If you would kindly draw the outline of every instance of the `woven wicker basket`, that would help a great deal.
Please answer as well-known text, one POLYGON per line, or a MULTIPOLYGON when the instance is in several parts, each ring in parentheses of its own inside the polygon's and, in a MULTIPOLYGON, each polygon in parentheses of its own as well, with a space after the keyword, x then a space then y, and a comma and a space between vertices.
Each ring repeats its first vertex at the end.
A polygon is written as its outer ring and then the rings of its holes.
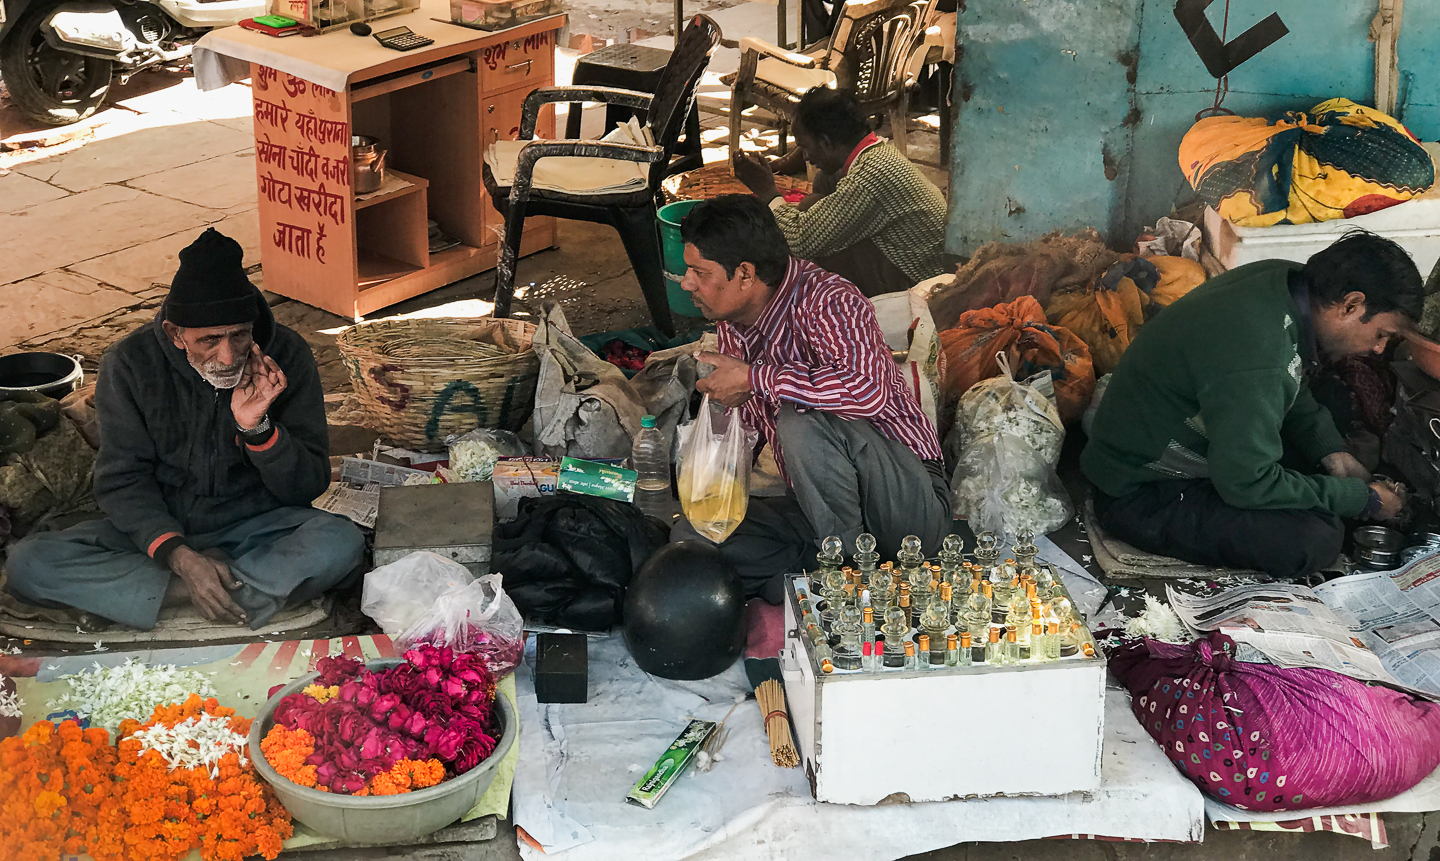
MULTIPOLYGON (((716 162, 697 169, 668 177, 662 183, 662 188, 667 204, 682 200, 708 199, 724 194, 751 194, 750 190, 731 175, 729 162, 716 162)), ((809 195, 813 187, 810 182, 778 174, 775 178, 777 188, 782 195, 794 189, 809 195)))
POLYGON ((535 326, 513 319, 472 319, 436 318, 383 320, 356 324, 343 331, 336 339, 361 408, 368 417, 367 426, 395 444, 422 451, 442 450, 446 436, 482 427, 518 431, 531 416, 540 362, 531 347, 535 326))

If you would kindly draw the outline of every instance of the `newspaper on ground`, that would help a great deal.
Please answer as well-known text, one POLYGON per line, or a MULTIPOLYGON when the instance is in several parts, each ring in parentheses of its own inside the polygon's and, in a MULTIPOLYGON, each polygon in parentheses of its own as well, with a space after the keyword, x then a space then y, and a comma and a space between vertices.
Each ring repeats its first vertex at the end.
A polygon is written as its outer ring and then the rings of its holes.
POLYGON ((1335 579, 1312 589, 1296 584, 1271 583, 1242 586, 1199 598, 1167 587, 1170 605, 1188 626, 1198 632, 1221 631, 1243 646, 1252 647, 1277 666, 1324 668, 1365 681, 1379 681, 1440 701, 1440 554, 1422 557, 1395 571, 1364 572, 1335 579))
POLYGON ((314 508, 345 517, 362 526, 374 529, 378 514, 380 484, 372 483, 361 486, 356 486, 343 482, 332 482, 327 490, 311 504, 314 508))

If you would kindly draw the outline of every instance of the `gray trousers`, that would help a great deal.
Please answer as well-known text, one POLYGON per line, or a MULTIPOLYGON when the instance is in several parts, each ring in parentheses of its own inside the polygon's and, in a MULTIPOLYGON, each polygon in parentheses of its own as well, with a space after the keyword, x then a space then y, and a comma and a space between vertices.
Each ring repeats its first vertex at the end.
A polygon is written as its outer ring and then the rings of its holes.
MULTIPOLYGON (((776 428, 792 489, 785 497, 751 497, 745 520, 720 547, 721 553, 738 570, 748 598, 761 597, 775 605, 784 597, 782 575, 813 569, 819 541, 834 534, 843 540, 847 555, 853 552, 855 539, 863 532, 874 534, 882 559, 893 559, 905 535, 919 535, 928 554, 933 555, 952 528, 952 504, 949 483, 940 464, 924 462, 905 444, 888 439, 866 420, 848 420, 817 410, 798 412, 788 403, 781 407, 776 428)), ((682 516, 672 529, 671 541, 704 540, 682 516)))
MULTIPOLYGON (((6 565, 8 591, 22 600, 39 605, 72 607, 142 630, 154 628, 172 572, 139 550, 128 536, 106 519, 82 523, 65 530, 33 535, 11 547, 6 565)), ((196 551, 219 550, 225 554, 232 576, 243 585, 230 596, 247 614, 251 629, 259 629, 283 608, 317 597, 342 580, 363 561, 364 538, 350 520, 307 507, 281 507, 214 532, 186 536, 186 544, 196 551)))

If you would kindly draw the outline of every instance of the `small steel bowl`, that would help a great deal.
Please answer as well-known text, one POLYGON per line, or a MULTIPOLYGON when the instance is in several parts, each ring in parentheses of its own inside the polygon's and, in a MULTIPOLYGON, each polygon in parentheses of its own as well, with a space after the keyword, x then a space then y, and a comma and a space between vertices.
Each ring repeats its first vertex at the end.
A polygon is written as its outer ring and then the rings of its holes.
POLYGON ((1410 546, 1440 546, 1440 531, 1426 531, 1413 532, 1410 537, 1410 546))
POLYGON ((1393 529, 1382 526, 1371 525, 1357 528, 1352 536, 1357 547, 1396 554, 1404 548, 1406 542, 1403 534, 1393 529))
POLYGON ((1356 555, 1357 561, 1366 567, 1383 570, 1394 568, 1401 562, 1401 551, 1390 551, 1363 547, 1358 549, 1356 555))

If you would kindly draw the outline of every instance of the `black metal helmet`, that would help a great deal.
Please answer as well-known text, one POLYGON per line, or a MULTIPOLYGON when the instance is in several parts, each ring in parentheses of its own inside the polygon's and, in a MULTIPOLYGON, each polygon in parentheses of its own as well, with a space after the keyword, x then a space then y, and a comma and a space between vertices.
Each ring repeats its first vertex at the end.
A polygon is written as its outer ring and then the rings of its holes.
POLYGON ((695 680, 708 678, 726 670, 741 656, 745 645, 744 596, 738 574, 713 544, 702 539, 669 544, 654 553, 632 578, 627 589, 624 606, 624 639, 638 666, 650 674, 673 680, 695 680))

